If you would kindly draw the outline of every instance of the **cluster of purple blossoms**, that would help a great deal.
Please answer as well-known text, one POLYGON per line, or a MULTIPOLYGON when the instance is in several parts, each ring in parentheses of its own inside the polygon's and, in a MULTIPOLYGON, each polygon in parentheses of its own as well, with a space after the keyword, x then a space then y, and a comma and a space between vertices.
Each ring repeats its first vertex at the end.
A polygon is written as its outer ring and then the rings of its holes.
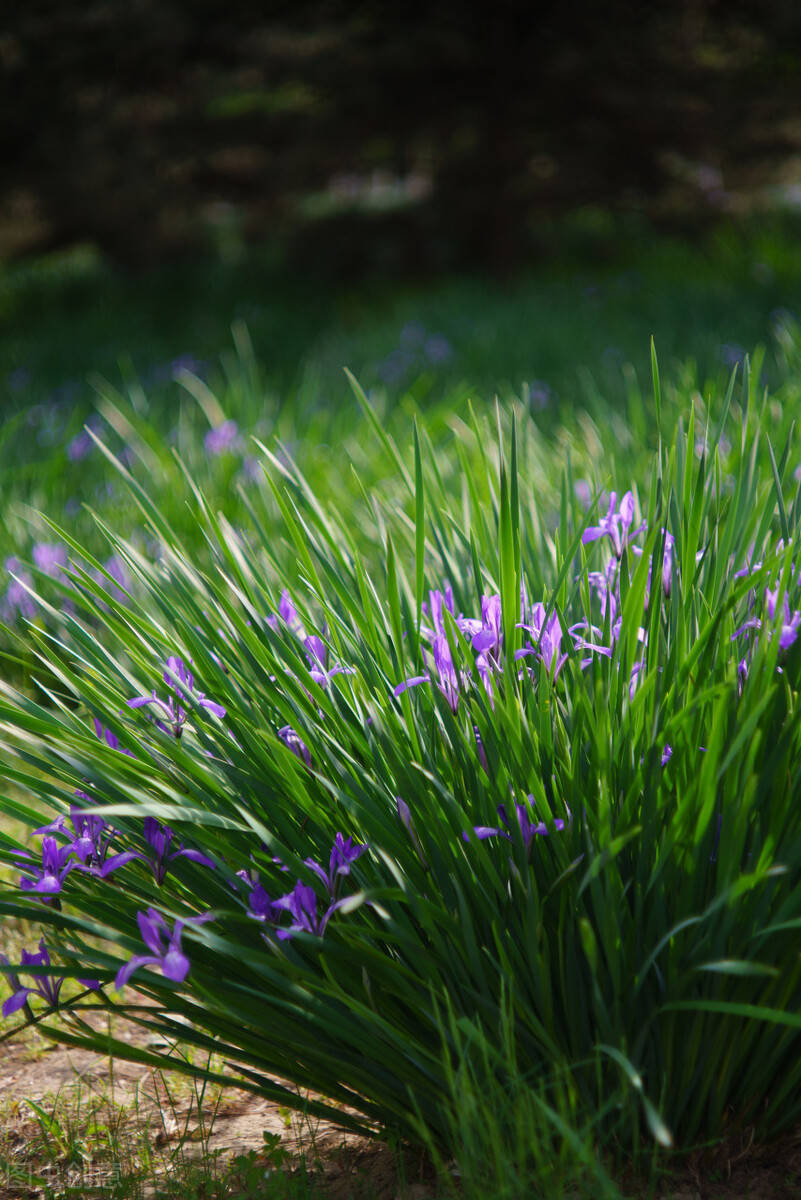
MULTIPOLYGON (((617 493, 611 493, 607 512, 598 525, 587 527, 582 536, 582 544, 588 544, 608 538, 613 550, 602 571, 588 571, 588 582, 599 602, 601 622, 609 624, 609 643, 605 642, 603 629, 584 620, 570 627, 568 631, 579 651, 589 651, 589 655, 581 660, 582 670, 590 665, 596 653, 611 658, 622 628, 620 588, 621 559, 625 550, 630 549, 633 555, 641 556, 642 548, 634 544, 634 539, 648 528, 645 520, 635 529, 631 529, 634 522, 634 500, 632 492, 627 491, 617 507, 617 493)), ((666 597, 670 596, 674 569, 674 537, 663 528, 664 546, 660 575, 662 590, 666 597)), ((640 660, 633 664, 629 684, 629 696, 633 698, 644 663, 640 660)), ((652 563, 649 564, 645 601, 647 607, 652 581, 652 563)), ((639 627, 638 640, 644 645, 647 638, 645 628, 639 627)))
POLYGON ((181 735, 189 715, 182 702, 186 702, 204 708, 220 719, 225 716, 226 709, 214 701, 207 699, 202 692, 195 692, 193 675, 180 657, 170 656, 167 661, 166 669, 163 673, 163 680, 173 691, 166 701, 158 697, 154 688, 151 694, 135 697, 126 702, 133 709, 153 704, 161 716, 155 720, 158 728, 178 739, 181 735))
POLYGON ((338 674, 354 674, 353 668, 338 664, 328 665, 328 649, 321 637, 316 634, 307 635, 288 591, 284 589, 281 596, 277 613, 269 615, 266 619, 267 625, 274 630, 278 631, 283 623, 302 643, 307 660, 309 673, 312 679, 322 687, 326 687, 332 678, 338 674))
MULTIPOLYGON (((742 658, 738 661, 738 676, 741 690, 744 684, 757 643, 756 634, 763 630, 763 624, 767 623, 766 636, 770 639, 777 632, 780 651, 786 651, 796 642, 801 626, 801 610, 791 610, 786 590, 783 596, 782 604, 779 606, 779 595, 782 589, 781 579, 773 589, 766 587, 763 598, 763 608, 764 618, 753 616, 748 618, 732 635, 732 643, 744 636, 747 638, 747 646, 742 658)), ((740 577, 749 572, 745 570, 737 573, 740 577)), ((801 575, 796 582, 801 583, 801 575)))
MULTIPOLYGON (((267 616, 266 623, 271 630, 279 631, 283 625, 302 643, 308 666, 309 676, 321 687, 326 688, 332 678, 339 674, 354 674, 353 668, 335 663, 329 666, 329 654, 327 646, 321 637, 316 634, 307 635, 288 591, 283 589, 277 612, 267 616)), ((304 761, 307 766, 311 766, 311 756, 308 748, 299 734, 292 726, 287 724, 277 730, 277 734, 291 752, 304 761)))
MULTIPOLYGON (((536 836, 549 836, 550 830, 544 821, 532 821, 527 806, 516 802, 514 806, 517 823, 522 836, 527 856, 530 852, 533 841, 536 836)), ((473 833, 480 841, 495 837, 501 837, 510 841, 514 839, 513 825, 505 804, 501 803, 497 809, 500 826, 496 827, 480 826, 473 827, 473 833)), ((556 831, 564 831, 566 823, 563 818, 555 818, 552 825, 556 831)), ((464 832, 462 836, 468 843, 471 839, 470 832, 464 832)), ((526 799, 533 805, 534 798, 530 793, 526 799)))
POLYGON ((305 864, 322 882, 326 890, 328 903, 322 915, 318 911, 318 896, 313 888, 299 879, 291 891, 273 900, 252 871, 246 880, 252 887, 249 897, 249 916, 273 928, 274 935, 280 940, 286 940, 298 933, 308 933, 322 937, 330 919, 351 897, 338 897, 340 881, 351 873, 351 866, 368 848, 366 844, 358 844, 338 833, 333 844, 327 869, 311 857, 304 860, 305 864), (279 924, 285 913, 289 913, 290 922, 287 926, 279 924))
MULTIPOLYGON (((42 836, 40 865, 27 850, 15 852, 17 859, 21 870, 20 887, 43 898, 44 903, 51 903, 62 892, 65 879, 74 870, 80 870, 104 879, 115 870, 136 858, 141 857, 136 851, 121 851, 109 857, 110 844, 118 833, 103 818, 91 811, 95 799, 84 791, 78 790, 75 796, 84 803, 80 806, 71 804, 69 817, 63 816, 33 831, 33 836, 42 836), (66 838, 66 842, 59 842, 58 837, 66 838)), ((95 735, 113 749, 131 757, 131 751, 121 747, 115 734, 94 717, 95 735)))
MULTIPOLYGON (((473 682, 472 672, 468 669, 456 670, 445 626, 444 612, 449 613, 458 629, 476 653, 475 669, 492 703, 494 695, 494 678, 502 672, 504 662, 501 599, 499 594, 483 595, 481 599, 481 618, 455 614, 452 589, 446 584, 444 590, 432 590, 423 606, 424 621, 420 627, 421 636, 431 644, 431 651, 424 650, 424 659, 431 655, 433 668, 423 674, 405 679, 393 689, 393 695, 397 697, 410 687, 433 682, 444 696, 454 713, 458 710, 460 696, 469 690, 473 682)), ((529 636, 524 646, 514 652, 517 661, 533 656, 545 664, 547 670, 557 676, 568 656, 560 653, 562 632, 557 614, 553 611, 548 617, 543 603, 537 603, 527 613, 525 594, 521 592, 521 619, 517 627, 523 629, 529 636)))

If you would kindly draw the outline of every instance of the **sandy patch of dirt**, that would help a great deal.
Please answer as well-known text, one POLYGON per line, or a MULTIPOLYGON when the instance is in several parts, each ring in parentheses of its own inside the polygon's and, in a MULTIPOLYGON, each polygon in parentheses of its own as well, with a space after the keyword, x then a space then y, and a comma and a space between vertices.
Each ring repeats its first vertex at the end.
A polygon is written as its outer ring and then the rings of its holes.
MULTIPOLYGON (((237 1088, 212 1089, 204 1096, 200 1120, 192 1081, 178 1073, 154 1071, 151 1067, 82 1050, 56 1045, 30 1029, 0 1045, 0 1198, 32 1200, 43 1193, 35 1184, 42 1180, 85 1187, 87 1196, 101 1194, 110 1179, 120 1175, 120 1162, 114 1162, 114 1151, 130 1171, 140 1159, 144 1137, 161 1176, 180 1170, 191 1172, 193 1162, 215 1162, 218 1176, 232 1175, 234 1158, 247 1155, 253 1170, 273 1168, 276 1152, 284 1170, 302 1162, 323 1195, 335 1200, 370 1196, 370 1200, 394 1200, 402 1194, 409 1200, 427 1200, 435 1194, 420 1181, 427 1168, 418 1151, 405 1154, 402 1162, 390 1147, 345 1132, 330 1122, 309 1118, 237 1088), (77 1165, 66 1155, 59 1155, 58 1138, 43 1138, 41 1118, 27 1101, 32 1101, 57 1121, 71 1145, 79 1148, 84 1160, 77 1165), (98 1138, 98 1129, 113 1130, 109 1138, 98 1138), (44 1142, 48 1140, 56 1161, 50 1161, 44 1142), (398 1174, 412 1185, 402 1188, 398 1174)), ((139 1047, 153 1046, 151 1033, 115 1015, 113 1036, 139 1047)), ((91 1020, 99 1028, 105 1028, 105 1018, 91 1020)))
MULTIPOLYGON (((265 1149, 265 1134, 286 1157, 282 1166, 290 1169, 301 1157, 326 1200, 397 1200, 432 1200, 437 1193, 430 1168, 419 1152, 407 1151, 401 1160, 388 1146, 346 1133, 329 1122, 305 1119, 268 1100, 232 1088, 205 1096, 203 1107, 205 1126, 199 1120, 191 1082, 177 1074, 161 1074, 144 1065, 115 1059, 112 1071, 108 1057, 52 1044, 33 1031, 0 1044, 0 1197, 30 1200, 44 1193, 33 1185, 33 1176, 75 1182, 75 1164, 46 1162, 39 1118, 25 1101, 36 1101, 81 1143, 81 1123, 95 1129, 115 1123, 113 1146, 130 1148, 132 1163, 144 1136, 165 1174, 171 1164, 216 1159, 222 1176, 236 1156, 247 1156, 256 1171, 273 1165, 265 1149), (25 1187, 26 1163, 31 1179, 25 1187)), ((801 1128, 770 1146, 754 1146, 746 1138, 691 1157, 654 1194, 662 1200, 801 1200, 801 1128)), ((102 1175, 112 1169, 107 1146, 99 1145, 96 1136, 82 1136, 86 1161, 80 1164, 87 1196, 102 1195, 102 1175)), ((115 1016, 114 1036, 147 1047, 150 1033, 115 1016)), ((631 1200, 648 1195, 645 1185, 630 1177, 620 1179, 621 1190, 631 1200)))

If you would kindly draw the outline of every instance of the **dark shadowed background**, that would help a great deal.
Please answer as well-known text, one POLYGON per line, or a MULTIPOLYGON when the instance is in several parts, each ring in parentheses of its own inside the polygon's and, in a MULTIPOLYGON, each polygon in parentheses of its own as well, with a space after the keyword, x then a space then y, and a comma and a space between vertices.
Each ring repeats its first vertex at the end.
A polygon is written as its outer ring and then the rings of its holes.
POLYGON ((424 272, 468 266, 503 272, 548 251, 553 218, 575 210, 626 214, 628 218, 684 232, 764 205, 801 205, 801 6, 794 0, 700 0, 648 5, 635 0, 494 3, 472 8, 452 0, 391 6, 374 2, 255 3, 250 0, 33 0, 7 6, 0 27, 0 258, 8 259, 89 242, 122 266, 140 268, 206 248, 234 258, 250 242, 272 243, 304 270, 424 272))

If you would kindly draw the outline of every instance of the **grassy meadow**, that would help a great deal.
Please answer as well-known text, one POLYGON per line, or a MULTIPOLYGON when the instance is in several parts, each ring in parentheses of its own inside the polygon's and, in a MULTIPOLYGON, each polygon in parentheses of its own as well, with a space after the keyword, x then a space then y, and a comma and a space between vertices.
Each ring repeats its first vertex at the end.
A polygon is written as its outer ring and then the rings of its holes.
MULTIPOLYGON (((801 449, 795 427, 801 407, 801 253, 787 227, 719 232, 700 244, 623 237, 610 257, 588 223, 571 228, 542 270, 508 283, 465 278, 399 287, 283 279, 265 262, 175 268, 135 280, 116 277, 87 251, 0 275, 0 400, 6 418, 0 436, 0 741, 7 749, 0 803, 4 1026, 182 1074, 194 1089, 236 1085, 291 1111, 426 1158, 425 1196, 654 1196, 706 1150, 791 1136, 801 1121, 798 930, 801 926, 801 726, 797 711, 801 665, 801 449), (133 1019, 150 1040, 135 1049, 111 1029, 118 1016, 133 1019)), ((268 1138, 264 1159, 210 1164, 196 1195, 323 1196, 324 1186, 268 1138)), ((134 1171, 114 1195, 146 1195, 147 1179, 134 1171)), ((188 1194, 187 1170, 158 1184, 188 1194)))

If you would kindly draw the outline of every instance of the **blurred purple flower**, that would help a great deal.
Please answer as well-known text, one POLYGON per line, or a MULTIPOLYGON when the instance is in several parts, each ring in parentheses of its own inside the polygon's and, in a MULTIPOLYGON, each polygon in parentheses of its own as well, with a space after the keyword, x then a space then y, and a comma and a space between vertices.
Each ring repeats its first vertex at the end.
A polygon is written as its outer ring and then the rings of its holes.
POLYGON ((535 379, 531 383, 526 385, 526 393, 525 397, 528 407, 533 411, 542 411, 553 401, 553 393, 551 387, 546 381, 535 379))
POLYGON ((393 385, 400 383, 411 367, 415 359, 415 355, 405 348, 397 348, 389 353, 383 361, 379 364, 378 371, 379 376, 386 384, 393 385))
POLYGON ((746 356, 746 352, 744 348, 738 344, 734 343, 722 343, 718 349, 718 357, 723 364, 730 368, 741 365, 746 356))
POLYGON ((585 508, 589 506, 592 497, 592 493, 590 485, 585 479, 580 479, 574 482, 574 494, 579 501, 585 508))
MULTIPOLYGON (((129 593, 132 583, 130 575, 124 562, 119 556, 114 554, 104 564, 106 574, 98 570, 92 570, 91 575, 99 585, 118 603, 125 603, 129 598, 129 593), (111 575, 111 580, 107 577, 111 575)), ((109 606, 103 601, 98 601, 99 606, 107 612, 109 606)))
POLYGON ((239 432, 237 423, 232 419, 228 419, 218 426, 208 431, 204 438, 204 447, 207 453, 214 456, 218 456, 234 449, 239 432))
POLYGON ((57 576, 67 564, 67 551, 65 546, 61 544, 41 543, 36 543, 33 548, 32 555, 35 566, 50 576, 57 576))
POLYGON ((26 368, 21 366, 11 371, 7 377, 7 381, 9 388, 12 392, 18 392, 27 388, 31 381, 31 376, 30 371, 26 368))
POLYGON ((100 418, 94 413, 88 420, 84 429, 79 432, 69 443, 67 449, 67 455, 70 461, 75 462, 81 461, 91 453, 95 445, 90 432, 97 433, 101 426, 100 418))
POLYGON ((453 350, 449 341, 442 335, 435 334, 425 338, 424 349, 424 354, 429 363, 433 365, 441 365, 450 361, 453 357, 453 350))
POLYGON ((172 378, 177 379, 184 371, 200 377, 204 375, 208 368, 208 364, 202 360, 198 360, 195 356, 190 353, 186 353, 175 358, 169 365, 169 371, 172 378))
POLYGON ((399 340, 401 345, 408 347, 419 347, 424 341, 426 337, 426 331, 424 325, 418 321, 410 321, 405 324, 401 331, 399 340))
POLYGON ((35 615, 37 608, 36 601, 27 589, 33 587, 33 580, 29 572, 24 570, 16 557, 9 557, 4 564, 6 571, 17 577, 11 579, 7 588, 0 610, 3 620, 11 623, 19 616, 30 620, 35 615))

